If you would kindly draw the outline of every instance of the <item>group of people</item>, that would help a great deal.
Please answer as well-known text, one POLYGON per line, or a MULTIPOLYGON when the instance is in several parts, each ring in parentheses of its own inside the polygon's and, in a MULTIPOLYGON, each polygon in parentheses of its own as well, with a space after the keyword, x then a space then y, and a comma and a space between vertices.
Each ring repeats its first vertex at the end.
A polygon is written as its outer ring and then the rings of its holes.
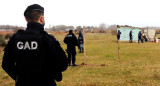
MULTIPOLYGON (((37 4, 33 4, 33 5, 28 6, 24 12, 24 16, 26 21, 27 21, 27 26, 26 30, 20 30, 12 36, 4 50, 3 60, 2 61, 2 67, 6 72, 15 82, 15 86, 56 86, 56 82, 54 81, 61 81, 62 79, 62 72, 66 70, 69 66, 79 66, 75 63, 76 59, 76 47, 77 45, 79 49, 79 53, 83 53, 84 52, 83 43, 84 45, 84 40, 83 36, 82 31, 79 31, 79 33, 78 40, 76 36, 73 32, 73 30, 69 30, 69 33, 65 36, 64 41, 65 44, 67 44, 67 50, 68 58, 67 56, 62 48, 60 44, 53 35, 49 34, 45 31, 44 30, 45 21, 44 16, 44 8, 41 6, 37 4)), ((138 37, 138 42, 142 41, 141 36, 142 36, 141 32, 139 32, 138 37)), ((120 30, 118 30, 117 35, 117 40, 120 40, 120 36, 121 34, 120 30)), ((130 38, 130 42, 132 42, 132 30, 129 34, 130 38)))
POLYGON ((77 66, 77 64, 75 64, 76 58, 75 59, 76 53, 76 47, 77 45, 79 49, 79 53, 83 53, 84 51, 83 45, 84 41, 82 32, 80 30, 79 33, 78 40, 77 38, 73 32, 73 30, 69 30, 69 34, 66 35, 64 39, 64 43, 67 44, 67 50, 66 50, 68 54, 68 65, 71 66, 71 59, 72 61, 72 66, 77 66))
MULTIPOLYGON (((142 42, 143 44, 144 40, 144 37, 141 32, 140 30, 138 33, 138 43, 142 42)), ((129 43, 130 43, 134 42, 131 40, 133 40, 133 36, 132 33, 134 32, 130 31, 129 34, 129 43)), ((121 33, 119 29, 117 32, 117 43, 120 39, 120 37, 121 33)))
MULTIPOLYGON (((144 36, 142 34, 140 30, 138 33, 138 43, 143 42, 141 43, 145 42, 142 40, 144 40, 144 36)), ((130 39, 129 42, 132 43, 133 38, 132 31, 130 31, 129 35, 130 39)))

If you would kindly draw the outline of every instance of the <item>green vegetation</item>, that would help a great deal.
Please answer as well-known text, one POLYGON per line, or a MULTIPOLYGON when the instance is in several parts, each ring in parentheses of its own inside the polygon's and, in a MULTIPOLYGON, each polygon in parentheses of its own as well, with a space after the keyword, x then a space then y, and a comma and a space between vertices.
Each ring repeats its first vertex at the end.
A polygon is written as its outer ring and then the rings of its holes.
POLYGON ((11 38, 12 34, 10 33, 9 33, 5 35, 4 38, 5 39, 7 40, 11 38))
MULTIPOLYGON (((86 38, 86 42, 85 40, 86 45, 87 65, 82 65, 80 64, 84 62, 84 57, 83 53, 78 53, 77 54, 77 64, 81 66, 75 67, 70 67, 64 72, 63 73, 63 79, 61 82, 57 82, 57 86, 158 86, 160 83, 160 43, 146 42, 148 43, 139 43, 141 44, 136 43, 120 42, 120 59, 118 59, 118 47, 116 41, 116 36, 111 35, 104 33, 88 33, 84 35, 86 38), (105 64, 105 67, 100 65, 105 64)), ((0 67, 0 86, 14 86, 14 82, 0 67)), ((66 49, 66 45, 63 43, 63 39, 65 35, 66 34, 57 35, 59 34, 54 34, 57 39, 58 40, 59 40, 64 50, 66 49)), ((0 65, 1 63, 3 52, 1 47, 0 60, 0 65)), ((78 48, 77 51, 78 52, 78 48)))
POLYGON ((6 42, 3 35, 1 33, 0 35, 0 46, 6 46, 6 42))

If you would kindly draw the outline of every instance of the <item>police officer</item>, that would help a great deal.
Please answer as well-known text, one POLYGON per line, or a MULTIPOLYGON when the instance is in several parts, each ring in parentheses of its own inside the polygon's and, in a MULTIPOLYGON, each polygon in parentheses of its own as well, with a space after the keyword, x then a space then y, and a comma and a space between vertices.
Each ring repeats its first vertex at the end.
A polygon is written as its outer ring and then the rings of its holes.
POLYGON ((71 58, 72 60, 72 64, 73 66, 77 66, 75 63, 76 59, 75 58, 76 54, 76 50, 75 46, 78 46, 78 41, 76 37, 73 32, 73 30, 69 30, 69 34, 66 35, 64 39, 64 43, 67 44, 67 48, 68 58, 68 65, 71 66, 71 58))
POLYGON ((130 39, 129 42, 132 43, 133 36, 132 35, 132 31, 130 31, 129 35, 130 39))
POLYGON ((141 30, 140 32, 139 30, 138 37, 138 43, 140 43, 140 40, 143 44, 142 35, 141 30))
POLYGON ((121 34, 120 30, 118 30, 117 35, 117 44, 120 39, 120 34, 121 34))
POLYGON ((8 74, 16 83, 16 86, 56 86, 55 80, 57 81, 61 81, 62 79, 62 72, 66 70, 68 66, 68 62, 65 53, 61 47, 58 41, 51 35, 44 31, 44 8, 37 4, 33 4, 33 5, 28 6, 24 13, 27 22, 28 22, 26 30, 20 30, 12 36, 12 37, 8 43, 4 50, 4 54, 2 63, 2 67, 8 74))
POLYGON ((79 47, 79 53, 83 53, 84 51, 83 45, 84 41, 83 35, 81 31, 79 31, 78 41, 79 47))

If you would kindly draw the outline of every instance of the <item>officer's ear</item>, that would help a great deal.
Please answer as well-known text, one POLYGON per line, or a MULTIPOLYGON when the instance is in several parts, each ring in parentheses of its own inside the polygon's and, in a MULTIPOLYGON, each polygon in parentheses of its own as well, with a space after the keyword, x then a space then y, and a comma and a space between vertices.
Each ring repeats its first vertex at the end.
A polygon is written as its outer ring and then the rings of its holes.
POLYGON ((44 24, 44 16, 41 15, 39 21, 40 19, 40 23, 43 24, 44 24))

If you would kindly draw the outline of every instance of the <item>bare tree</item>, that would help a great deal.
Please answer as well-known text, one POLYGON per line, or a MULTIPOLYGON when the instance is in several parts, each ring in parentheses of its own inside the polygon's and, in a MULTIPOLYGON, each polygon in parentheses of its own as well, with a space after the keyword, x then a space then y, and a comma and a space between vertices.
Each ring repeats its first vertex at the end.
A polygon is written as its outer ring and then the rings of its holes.
POLYGON ((99 25, 99 29, 106 29, 107 27, 108 26, 104 23, 102 23, 99 25))
POLYGON ((74 26, 70 26, 62 25, 55 25, 57 26, 53 26, 47 30, 53 31, 57 31, 70 29, 74 29, 74 26))
POLYGON ((116 30, 117 29, 117 25, 113 24, 115 25, 111 25, 106 29, 111 30, 116 30))

